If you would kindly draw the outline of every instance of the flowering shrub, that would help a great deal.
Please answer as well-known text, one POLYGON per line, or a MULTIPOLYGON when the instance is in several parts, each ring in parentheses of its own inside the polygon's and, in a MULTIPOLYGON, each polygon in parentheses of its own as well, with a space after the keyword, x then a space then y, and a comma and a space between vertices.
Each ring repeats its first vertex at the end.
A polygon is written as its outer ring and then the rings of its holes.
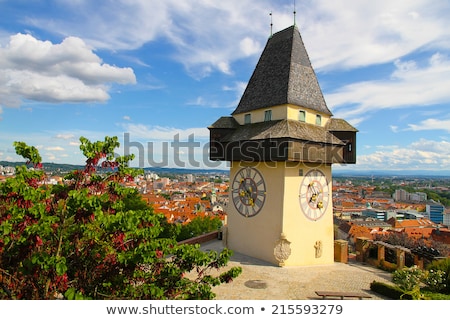
POLYGON ((396 270, 393 274, 393 282, 399 286, 402 290, 409 293, 416 290, 420 289, 420 284, 422 281, 424 273, 421 269, 416 266, 409 267, 411 268, 406 267, 400 270, 396 270))
POLYGON ((421 285, 422 284, 426 285, 428 290, 435 292, 441 292, 446 286, 446 274, 444 271, 431 269, 426 271, 421 270, 416 266, 409 267, 411 268, 406 267, 400 270, 396 270, 393 274, 393 282, 404 292, 411 295, 415 299, 419 299, 423 296, 420 291, 421 285))
POLYGON ((440 270, 435 270, 431 269, 428 271, 426 271, 423 281, 427 286, 430 291, 435 292, 439 292, 444 291, 442 290, 446 288, 446 274, 444 271, 440 270))
POLYGON ((443 282, 441 286, 440 284, 441 290, 439 290, 443 293, 450 294, 450 258, 445 258, 447 259, 443 259, 435 260, 427 266, 428 271, 429 270, 441 271, 444 273, 443 278, 443 282))
POLYGON ((203 252, 195 245, 178 245, 175 239, 161 237, 163 217, 153 213, 151 208, 129 208, 130 199, 140 197, 136 190, 122 186, 122 182, 132 180, 139 172, 127 166, 133 155, 116 157, 113 150, 119 146, 117 137, 106 137, 104 141, 91 142, 82 136, 80 149, 87 158, 85 168, 72 172, 65 177, 66 184, 56 186, 43 184, 45 174, 41 169, 41 159, 36 148, 27 146, 24 142, 14 142, 16 152, 34 166, 33 171, 24 166, 16 167, 16 176, 0 184, 0 299, 53 299, 57 298, 76 299, 213 299, 212 287, 230 281, 241 273, 241 268, 233 268, 214 277, 208 271, 226 266, 232 254, 231 250, 203 252), (112 169, 106 176, 97 174, 98 166, 112 169))

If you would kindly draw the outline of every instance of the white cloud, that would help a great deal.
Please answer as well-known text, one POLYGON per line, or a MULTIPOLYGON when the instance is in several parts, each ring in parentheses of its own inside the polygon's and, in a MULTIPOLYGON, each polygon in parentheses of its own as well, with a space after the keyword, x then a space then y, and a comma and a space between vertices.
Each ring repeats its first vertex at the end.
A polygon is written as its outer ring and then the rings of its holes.
POLYGON ((149 126, 142 124, 133 124, 125 123, 121 125, 126 133, 129 133, 130 140, 137 139, 141 140, 146 138, 149 142, 157 140, 169 141, 170 142, 174 141, 175 137, 178 136, 180 141, 186 141, 192 134, 195 142, 197 138, 203 140, 209 139, 209 130, 206 128, 192 128, 182 129, 170 127, 154 126, 149 126))
POLYGON ((450 133, 450 119, 435 119, 432 118, 424 120, 418 124, 408 124, 409 130, 415 131, 436 130, 442 130, 446 131, 450 133))
POLYGON ((66 133, 62 134, 57 134, 54 136, 58 139, 61 139, 65 140, 74 139, 75 137, 75 135, 70 133, 66 133))
POLYGON ((394 63, 396 68, 389 79, 359 82, 354 83, 343 87, 332 93, 326 95, 327 102, 332 109, 334 114, 340 117, 348 118, 357 117, 369 113, 383 109, 390 109, 406 107, 422 107, 445 102, 450 100, 450 59, 438 53, 436 53, 429 58, 428 63, 424 66, 420 66, 414 61, 407 61, 405 62, 398 60, 394 63))
POLYGON ((450 142, 446 141, 437 141, 425 139, 420 139, 407 146, 379 146, 376 152, 357 156, 357 161, 356 165, 352 165, 352 168, 364 170, 412 170, 416 169, 425 170, 448 170, 450 163, 450 142))
MULTIPOLYGON (((87 1, 65 2, 63 7, 66 11, 59 17, 48 18, 43 16, 23 19, 30 25, 52 32, 56 31, 65 37, 74 35, 83 39, 94 48, 116 50, 134 50, 151 41, 167 40, 176 50, 172 57, 184 65, 194 77, 204 77, 216 70, 228 74, 232 73, 230 66, 234 60, 258 53, 269 34, 268 15, 271 1, 265 0, 256 2, 232 0, 226 1, 193 0, 188 2, 181 2, 177 0, 155 1, 137 0, 132 2, 110 1, 109 5, 99 6, 96 2, 87 1), (248 28, 248 21, 252 21, 252 29, 248 28), (70 15, 70 19, 65 19, 65 15, 70 15)), ((141 62, 147 64, 146 60, 141 62)))
POLYGON ((320 0, 306 3, 298 11, 303 13, 301 17, 302 35, 311 54, 313 64, 318 70, 345 69, 393 61, 411 52, 427 46, 438 46, 442 40, 449 36, 450 32, 446 25, 446 17, 450 11, 448 2, 435 2, 431 5, 428 0, 402 1, 381 0, 377 1, 343 0, 330 1, 326 0, 320 0))
POLYGON ((0 48, 0 105, 11 107, 18 107, 23 99, 50 102, 101 102, 109 99, 108 88, 108 83, 118 83, 122 84, 135 83, 136 79, 133 70, 129 68, 121 68, 102 63, 101 59, 79 38, 69 37, 59 44, 39 40, 30 35, 18 34, 10 37, 9 43, 5 46, 0 48))
POLYGON ((195 99, 195 100, 187 102, 187 105, 191 105, 200 106, 208 105, 209 103, 206 99, 200 96, 195 99))
POLYGON ((55 155, 50 153, 46 153, 45 155, 48 160, 53 162, 54 161, 58 159, 55 155))
POLYGON ((50 151, 64 151, 65 149, 59 146, 49 146, 51 147, 46 147, 45 150, 50 151))
MULTIPOLYGON (((269 11, 273 14, 273 33, 293 24, 293 2, 288 0, 230 0, 224 1, 194 0, 182 2, 178 0, 152 1, 143 0, 127 1, 110 1, 108 5, 99 5, 94 1, 81 0, 66 2, 58 9, 67 10, 58 17, 32 17, 24 17, 24 21, 38 28, 58 33, 66 37, 74 35, 83 39, 95 48, 115 50, 134 50, 149 42, 167 40, 176 50, 173 57, 185 66, 195 77, 203 77, 216 70, 229 74, 233 72, 231 66, 234 61, 250 56, 259 54, 270 33, 269 11)), ((446 1, 434 2, 430 5, 430 0, 400 1, 384 0, 372 1, 350 0, 318 0, 297 3, 297 22, 316 70, 345 69, 393 61, 420 48, 449 46, 447 38, 450 33, 446 17, 450 14, 450 7, 446 1)))
POLYGON ((413 149, 429 152, 437 154, 441 154, 447 158, 450 154, 450 142, 444 140, 440 141, 436 141, 424 139, 421 139, 413 143, 409 146, 413 149))
POLYGON ((238 96, 241 97, 245 90, 247 85, 247 82, 235 82, 233 86, 224 86, 223 89, 225 91, 235 91, 238 96))
POLYGON ((253 39, 249 37, 246 37, 240 41, 240 48, 245 55, 250 56, 255 54, 259 54, 262 51, 261 44, 257 42, 253 39))
POLYGON ((233 91, 235 94, 235 100, 231 101, 225 106, 229 108, 234 108, 238 105, 241 98, 246 88, 247 84, 246 82, 237 81, 239 82, 235 82, 232 86, 224 86, 222 87, 223 91, 233 91))

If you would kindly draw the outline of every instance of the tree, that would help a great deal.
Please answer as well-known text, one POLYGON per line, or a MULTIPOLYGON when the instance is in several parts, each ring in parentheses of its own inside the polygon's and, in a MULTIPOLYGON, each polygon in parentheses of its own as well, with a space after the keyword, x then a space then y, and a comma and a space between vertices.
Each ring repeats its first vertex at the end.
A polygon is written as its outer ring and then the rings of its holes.
POLYGON ((231 280, 240 274, 241 268, 232 268, 215 276, 210 275, 209 270, 225 268, 232 254, 230 250, 202 252, 198 246, 177 244, 175 239, 163 236, 163 218, 134 199, 135 190, 124 187, 123 182, 130 180, 141 172, 128 166, 128 162, 133 159, 133 155, 115 156, 114 151, 119 145, 117 137, 105 137, 104 141, 92 142, 81 136, 81 150, 87 159, 84 169, 71 172, 65 178, 65 184, 53 186, 44 184, 45 173, 41 170, 41 159, 36 148, 27 146, 24 142, 15 142, 16 153, 24 157, 34 168, 16 167, 16 175, 0 185, 0 299, 52 299, 56 298, 77 299, 214 299, 212 287, 231 280), (111 169, 107 174, 97 174, 98 167, 111 169))
POLYGON ((195 217, 192 221, 185 225, 182 225, 179 233, 176 240, 180 241, 204 234, 209 232, 216 231, 221 228, 223 224, 221 219, 217 217, 211 217, 208 216, 204 217, 195 217))

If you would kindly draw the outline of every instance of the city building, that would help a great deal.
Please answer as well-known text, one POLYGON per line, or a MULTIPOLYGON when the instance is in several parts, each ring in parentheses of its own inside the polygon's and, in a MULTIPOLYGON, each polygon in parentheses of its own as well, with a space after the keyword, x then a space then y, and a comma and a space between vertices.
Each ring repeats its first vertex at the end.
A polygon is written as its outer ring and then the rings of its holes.
POLYGON ((443 222, 445 207, 441 204, 433 201, 426 204, 426 212, 425 217, 436 223, 443 223, 443 222))
POLYGON ((393 198, 395 201, 412 202, 423 202, 427 201, 427 194, 423 192, 419 192, 411 193, 408 192, 403 189, 396 189, 394 193, 393 198))

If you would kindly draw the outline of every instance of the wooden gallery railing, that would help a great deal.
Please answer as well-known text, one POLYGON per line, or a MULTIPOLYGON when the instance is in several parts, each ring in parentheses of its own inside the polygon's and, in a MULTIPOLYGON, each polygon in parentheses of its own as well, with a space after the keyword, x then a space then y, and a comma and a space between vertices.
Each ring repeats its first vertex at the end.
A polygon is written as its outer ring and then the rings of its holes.
POLYGON ((359 262, 363 262, 378 267, 389 270, 394 270, 415 265, 422 269, 423 269, 432 261, 440 258, 437 251, 432 251, 435 249, 422 248, 414 249, 412 250, 404 247, 392 245, 381 241, 375 241, 364 237, 360 237, 356 239, 355 247, 356 249, 356 260, 359 262))

